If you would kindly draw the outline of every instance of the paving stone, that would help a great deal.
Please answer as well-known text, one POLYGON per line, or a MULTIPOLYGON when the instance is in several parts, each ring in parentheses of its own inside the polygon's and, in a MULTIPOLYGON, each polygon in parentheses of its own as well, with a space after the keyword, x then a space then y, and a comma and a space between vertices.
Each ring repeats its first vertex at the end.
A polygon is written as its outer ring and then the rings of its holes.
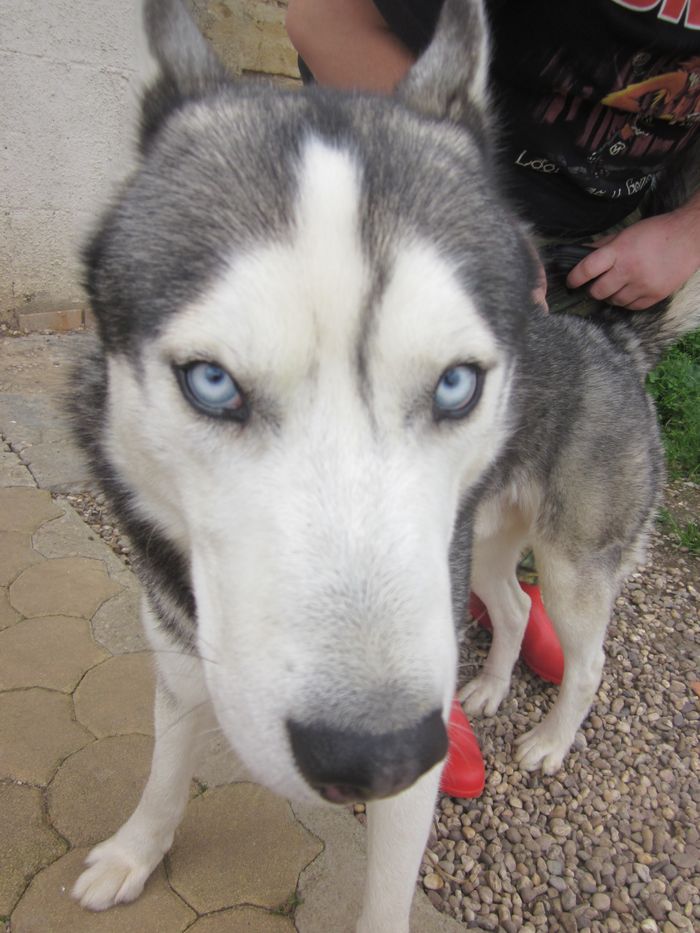
MULTIPOLYGON (((293 811, 301 823, 324 842, 323 852, 302 872, 297 892, 302 901, 295 911, 295 925, 298 933, 323 933, 354 930, 362 905, 366 866, 366 830, 348 810, 294 803, 293 811)), ((466 926, 447 914, 437 912, 420 886, 414 892, 410 924, 411 933, 465 933, 466 926)))
POLYGON ((104 564, 99 560, 72 557, 46 560, 25 570, 10 587, 10 603, 25 616, 60 615, 78 616, 90 619, 104 601, 119 592, 120 586, 107 575, 104 564))
POLYGON ((0 631, 15 624, 21 617, 19 613, 10 605, 8 589, 4 587, 0 587, 0 631))
POLYGON ((35 488, 35 480, 28 468, 19 458, 15 453, 4 449, 0 449, 0 487, 16 487, 23 486, 35 488))
POLYGON ((0 488, 0 530, 20 532, 30 534, 37 530, 43 523, 61 515, 63 511, 52 499, 50 493, 46 490, 23 486, 0 488))
POLYGON ((74 846, 96 844, 113 834, 133 812, 144 788, 150 768, 152 739, 141 735, 129 735, 103 738, 82 749, 65 761, 56 774, 48 790, 48 809, 53 826, 74 846))
POLYGON ((294 933, 295 927, 291 919, 256 908, 242 907, 223 911, 198 919, 187 933, 277 933, 294 933))
POLYGON ((94 343, 94 339, 84 334, 70 336, 38 335, 3 341, 3 364, 0 385, 0 392, 18 395, 22 397, 48 396, 59 397, 64 394, 68 383, 68 376, 75 362, 89 353, 94 343))
POLYGON ((92 617, 92 629, 95 640, 114 655, 145 650, 149 647, 140 620, 141 589, 133 573, 126 570, 113 578, 124 588, 121 592, 104 603, 92 617))
POLYGON ((68 415, 62 401, 56 398, 15 394, 0 395, 0 428, 19 454, 22 462, 28 467, 37 485, 43 490, 52 490, 56 492, 69 492, 87 489, 90 483, 90 476, 85 459, 73 439, 68 415))
POLYGON ((0 822, 2 838, 2 860, 3 868, 0 874, 0 916, 9 916, 31 877, 42 868, 50 864, 66 850, 66 844, 47 824, 43 815, 42 793, 39 789, 27 786, 11 785, 0 785, 0 822))
POLYGON ((0 585, 7 586, 26 568, 42 560, 42 556, 33 550, 30 535, 24 533, 0 531, 0 585))
POLYGON ((120 559, 90 526, 86 524, 77 512, 70 505, 65 505, 65 511, 62 516, 44 525, 36 531, 32 537, 32 543, 35 550, 42 555, 49 558, 66 557, 85 557, 98 559, 104 562, 111 576, 115 576, 126 569, 124 564, 120 559))
POLYGON ((0 634, 0 690, 5 690, 26 687, 43 687, 68 693, 72 692, 88 670, 108 657, 107 652, 96 644, 92 637, 89 622, 81 618, 45 616, 40 618, 26 619, 0 634))
POLYGON ((196 778, 210 788, 235 782, 252 781, 251 775, 248 769, 238 758, 221 732, 217 730, 206 736, 202 743, 201 752, 195 768, 195 774, 196 778))
POLYGON ((83 848, 73 850, 36 875, 11 916, 12 933, 180 933, 190 926, 197 915, 169 888, 162 865, 152 874, 139 898, 133 902, 98 913, 83 909, 69 894, 80 874, 89 849, 83 848))
MULTIPOLYGON (((0 429, 11 444, 13 450, 23 462, 31 469, 31 462, 35 449, 60 444, 71 433, 68 415, 65 407, 59 399, 48 394, 14 393, 1 393, 0 398, 0 429)), ((35 480, 35 486, 46 492, 47 486, 35 480)), ((53 465, 60 468, 60 460, 55 460, 53 465)))
POLYGON ((59 764, 71 754, 94 740, 93 736, 73 719, 73 705, 70 697, 60 693, 39 688, 0 693, 0 779, 11 779, 43 786, 50 781, 59 764))
POLYGON ((22 456, 26 459, 28 467, 37 484, 56 493, 75 493, 85 490, 90 485, 92 478, 82 453, 73 441, 68 425, 63 425, 63 440, 34 445, 22 451, 22 456))
POLYGON ((75 692, 74 701, 77 719, 98 737, 132 733, 153 734, 153 712, 155 679, 153 669, 153 656, 149 651, 113 657, 88 672, 75 692))
POLYGON ((244 904, 274 909, 286 903, 295 892, 299 873, 321 852, 322 844, 296 820, 288 803, 258 785, 238 784, 211 790, 190 802, 168 859, 170 881, 173 888, 200 914, 244 904))

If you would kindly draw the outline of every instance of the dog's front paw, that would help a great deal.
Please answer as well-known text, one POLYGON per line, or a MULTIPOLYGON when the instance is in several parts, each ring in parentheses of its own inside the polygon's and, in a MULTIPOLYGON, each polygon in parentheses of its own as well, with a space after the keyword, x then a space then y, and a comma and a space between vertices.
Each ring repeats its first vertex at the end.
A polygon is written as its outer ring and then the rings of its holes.
POLYGON ((72 890, 72 895, 83 907, 96 911, 105 910, 119 903, 130 902, 137 898, 143 889, 146 881, 162 858, 162 853, 140 853, 133 847, 128 847, 118 840, 118 835, 96 846, 89 854, 86 860, 88 867, 79 877, 72 890))
POLYGON ((466 712, 471 715, 483 714, 488 715, 494 715, 509 691, 509 680, 497 677, 484 670, 459 691, 458 696, 466 712))
POLYGON ((539 724, 516 740, 517 751, 515 756, 521 767, 525 770, 531 771, 541 767, 544 774, 550 775, 558 772, 574 738, 563 732, 553 720, 548 716, 539 724))

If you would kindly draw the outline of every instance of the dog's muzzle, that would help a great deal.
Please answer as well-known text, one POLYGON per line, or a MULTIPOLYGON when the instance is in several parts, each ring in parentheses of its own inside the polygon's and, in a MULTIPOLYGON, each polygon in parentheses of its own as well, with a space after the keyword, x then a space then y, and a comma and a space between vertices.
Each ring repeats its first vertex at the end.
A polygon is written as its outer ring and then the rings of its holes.
POLYGON ((329 802, 343 804, 392 796, 412 785, 418 778, 446 756, 448 745, 448 738, 441 711, 436 709, 414 725, 385 734, 372 734, 338 729, 322 723, 303 724, 289 719, 287 727, 296 764, 309 785, 329 802))

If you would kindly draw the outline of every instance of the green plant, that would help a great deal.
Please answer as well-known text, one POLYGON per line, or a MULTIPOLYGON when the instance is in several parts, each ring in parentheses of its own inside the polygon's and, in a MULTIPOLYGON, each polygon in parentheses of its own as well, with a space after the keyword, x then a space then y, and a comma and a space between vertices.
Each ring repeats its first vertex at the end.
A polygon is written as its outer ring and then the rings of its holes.
POLYGON ((689 335, 669 350, 660 363, 650 374, 647 381, 648 388, 655 399, 667 454, 670 474, 672 478, 683 476, 695 479, 700 478, 700 331, 689 335))
POLYGON ((691 521, 680 523, 667 509, 663 508, 659 510, 658 523, 667 533, 673 537, 678 545, 685 547, 691 552, 696 554, 700 554, 700 524, 695 521, 691 521))
POLYGON ((303 903, 303 899, 295 892, 291 893, 284 903, 271 911, 274 914, 282 916, 293 917, 297 907, 303 903))

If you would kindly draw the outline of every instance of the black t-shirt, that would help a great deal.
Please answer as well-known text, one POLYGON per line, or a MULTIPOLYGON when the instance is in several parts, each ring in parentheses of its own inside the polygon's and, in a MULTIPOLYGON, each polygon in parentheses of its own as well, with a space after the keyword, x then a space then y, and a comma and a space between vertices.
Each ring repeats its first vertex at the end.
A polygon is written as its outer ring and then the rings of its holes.
MULTIPOLYGON (((541 232, 580 235, 601 231, 627 216, 656 184, 663 169, 696 140, 700 124, 700 0, 486 0, 492 35, 492 92, 502 160, 510 193, 541 232)), ((375 4, 399 38, 416 53, 422 51, 431 39, 442 0, 375 0, 375 4)))

